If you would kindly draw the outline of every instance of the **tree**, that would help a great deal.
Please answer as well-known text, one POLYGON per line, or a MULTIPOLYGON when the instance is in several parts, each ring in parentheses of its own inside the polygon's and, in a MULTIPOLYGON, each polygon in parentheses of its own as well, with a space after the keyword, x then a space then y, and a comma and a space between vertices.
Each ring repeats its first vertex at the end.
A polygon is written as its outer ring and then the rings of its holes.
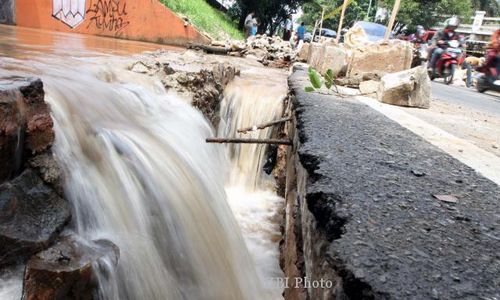
POLYGON ((491 17, 497 17, 499 14, 500 10, 500 6, 498 1, 496 0, 472 0, 473 4, 474 10, 485 11, 486 11, 487 15, 491 17))
MULTIPOLYGON (((314 27, 315 22, 320 19, 323 8, 325 8, 325 15, 343 5, 344 0, 314 0, 303 5, 302 7, 304 14, 302 19, 310 30, 314 27)), ((355 21, 366 19, 370 0, 356 0, 347 7, 345 15, 344 27, 352 26, 355 21)), ((338 16, 333 18, 324 20, 323 25, 324 28, 330 28, 337 31, 340 14, 338 16)), ((374 6, 375 0, 372 0, 372 8, 370 11, 370 17, 374 16, 376 12, 374 6)))
POLYGON ((289 15, 294 13, 297 11, 298 7, 308 0, 237 0, 235 5, 232 10, 234 16, 238 19, 240 28, 243 28, 246 16, 251 12, 256 12, 256 17, 260 20, 259 32, 264 32, 268 31, 272 34, 276 32, 280 24, 284 22, 289 15))
MULTIPOLYGON (((403 0, 401 4, 400 10, 397 17, 396 33, 400 33, 403 31, 414 32, 416 26, 421 25, 426 28, 430 28, 436 25, 444 19, 440 16, 447 16, 456 15, 462 17, 462 19, 470 17, 472 14, 472 5, 471 0, 403 0)), ((380 0, 380 5, 386 8, 390 11, 394 4, 394 0, 380 0)))

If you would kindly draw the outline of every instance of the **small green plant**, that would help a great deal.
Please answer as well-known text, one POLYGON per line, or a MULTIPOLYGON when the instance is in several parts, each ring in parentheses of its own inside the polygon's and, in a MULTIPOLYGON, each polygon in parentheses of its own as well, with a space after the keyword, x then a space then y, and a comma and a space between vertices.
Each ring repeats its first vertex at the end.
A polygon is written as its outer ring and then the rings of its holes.
POLYGON ((334 81, 334 75, 332 70, 328 69, 325 73, 324 77, 321 76, 316 70, 309 66, 308 71, 308 75, 311 85, 312 86, 305 87, 305 91, 308 92, 313 92, 320 89, 322 89, 321 88, 324 82, 326 89, 330 89, 335 86, 334 81))

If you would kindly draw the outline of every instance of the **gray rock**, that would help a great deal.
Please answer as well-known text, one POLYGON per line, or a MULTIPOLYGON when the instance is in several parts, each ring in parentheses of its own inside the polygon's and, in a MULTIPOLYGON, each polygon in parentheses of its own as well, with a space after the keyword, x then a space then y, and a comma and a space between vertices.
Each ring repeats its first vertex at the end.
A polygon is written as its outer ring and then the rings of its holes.
POLYGON ((55 192, 42 182, 42 181, 32 170, 28 169, 19 176, 9 182, 3 183, 0 187, 0 243, 3 247, 0 247, 0 267, 24 261, 35 253, 44 249, 50 246, 64 227, 70 220, 71 216, 69 204, 58 196, 55 192))
POLYGON ((378 92, 378 100, 384 103, 402 106, 425 108, 429 108, 430 104, 431 86, 431 82, 428 76, 426 68, 423 65, 409 70, 385 75, 381 80, 378 92))
POLYGON ((97 287, 93 268, 99 265, 99 262, 106 260, 106 264, 113 266, 117 265, 119 257, 119 248, 110 241, 102 240, 91 242, 83 241, 73 236, 69 236, 64 238, 54 246, 44 251, 37 254, 30 259, 26 267, 23 285, 23 299, 49 299, 53 300, 74 299, 96 299, 95 295, 97 287))
POLYGON ((361 93, 366 95, 375 94, 375 97, 379 88, 380 82, 373 80, 367 80, 369 81, 364 81, 359 84, 359 88, 361 93))
POLYGON ((44 96, 43 85, 40 79, 13 76, 9 77, 0 78, 0 183, 19 174, 22 170, 27 159, 50 148, 54 140, 53 123, 48 105, 44 102, 44 96))

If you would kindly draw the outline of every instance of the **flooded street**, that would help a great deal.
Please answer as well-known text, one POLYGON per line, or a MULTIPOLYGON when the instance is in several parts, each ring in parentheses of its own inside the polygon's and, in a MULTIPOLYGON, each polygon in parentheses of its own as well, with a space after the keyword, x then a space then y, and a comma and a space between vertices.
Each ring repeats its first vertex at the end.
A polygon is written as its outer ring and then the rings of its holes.
MULTIPOLYGON (((58 33, 4 26, 0 26, 0 76, 39 76, 44 83, 45 99, 51 107, 56 139, 52 149, 64 175, 64 194, 72 207, 73 219, 65 234, 75 234, 86 241, 109 240, 121 249, 118 266, 105 260, 100 262, 97 276, 99 288, 98 297, 104 299, 280 299, 282 290, 272 283, 282 275, 279 265, 280 215, 284 200, 276 196, 274 179, 262 172, 267 147, 252 145, 230 147, 206 144, 205 138, 217 135, 212 124, 184 98, 166 89, 163 81, 155 77, 130 71, 130 66, 144 50, 154 54, 161 60, 191 68, 190 61, 199 61, 197 54, 159 45, 71 34, 58 33)), ((241 76, 226 88, 220 111, 219 134, 234 135, 237 129, 269 121, 281 117, 283 100, 287 92, 285 71, 271 71, 264 75, 256 64, 248 63, 249 67, 241 71, 241 76)), ((0 299, 20 299, 23 273, 21 269, 0 277, 0 299)), ((271 129, 259 132, 258 137, 270 138, 271 129)), ((206 61, 218 61, 219 57, 206 57, 206 61)))

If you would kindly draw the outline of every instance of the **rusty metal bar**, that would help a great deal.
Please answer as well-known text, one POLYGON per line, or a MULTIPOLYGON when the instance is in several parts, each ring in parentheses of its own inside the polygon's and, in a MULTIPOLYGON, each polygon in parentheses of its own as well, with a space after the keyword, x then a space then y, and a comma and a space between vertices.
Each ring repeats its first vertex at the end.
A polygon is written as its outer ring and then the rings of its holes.
POLYGON ((292 141, 291 140, 269 139, 253 139, 233 138, 207 138, 206 141, 208 143, 233 143, 254 144, 263 144, 284 145, 289 145, 289 146, 293 145, 292 141))
POLYGON ((236 131, 239 133, 246 133, 250 131, 254 131, 259 129, 263 129, 279 124, 287 122, 293 120, 293 118, 292 117, 289 117, 285 118, 270 122, 262 124, 256 126, 239 129, 236 131))

